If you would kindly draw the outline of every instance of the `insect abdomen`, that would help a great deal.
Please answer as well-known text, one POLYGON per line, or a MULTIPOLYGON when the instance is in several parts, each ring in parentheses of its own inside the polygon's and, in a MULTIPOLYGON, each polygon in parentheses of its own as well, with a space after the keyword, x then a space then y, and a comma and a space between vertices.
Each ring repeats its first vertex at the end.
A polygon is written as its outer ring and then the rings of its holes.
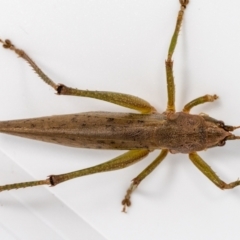
POLYGON ((145 148, 149 149, 156 148, 153 140, 156 122, 160 117, 160 121, 163 115, 159 114, 154 115, 140 114, 117 113, 99 112, 88 112, 79 114, 61 115, 29 119, 6 121, 0 122, 0 132, 27 138, 48 142, 74 147, 89 148, 114 149, 141 149, 145 148))

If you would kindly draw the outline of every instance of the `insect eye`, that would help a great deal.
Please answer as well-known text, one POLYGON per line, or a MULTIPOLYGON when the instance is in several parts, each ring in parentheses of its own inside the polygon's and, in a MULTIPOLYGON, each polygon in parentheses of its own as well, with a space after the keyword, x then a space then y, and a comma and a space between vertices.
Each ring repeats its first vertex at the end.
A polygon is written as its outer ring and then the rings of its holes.
POLYGON ((227 141, 223 140, 221 141, 216 145, 220 146, 224 146, 226 142, 227 141))
POLYGON ((219 121, 218 124, 219 127, 224 128, 225 125, 223 121, 219 121))

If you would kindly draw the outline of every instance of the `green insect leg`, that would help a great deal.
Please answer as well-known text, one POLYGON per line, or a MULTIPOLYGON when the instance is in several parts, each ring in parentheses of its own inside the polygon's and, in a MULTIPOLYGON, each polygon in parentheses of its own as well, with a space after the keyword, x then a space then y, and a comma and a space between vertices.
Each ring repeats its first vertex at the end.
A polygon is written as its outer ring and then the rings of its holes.
POLYGON ((131 184, 127 191, 127 192, 122 202, 123 207, 124 206, 122 211, 125 212, 126 212, 126 208, 130 206, 131 205, 131 201, 130 199, 133 192, 141 182, 144 179, 161 163, 166 156, 169 150, 165 149, 163 150, 162 150, 158 157, 146 168, 136 177, 133 179, 131 184))
POLYGON ((175 88, 173 72, 173 63, 172 56, 174 52, 177 42, 181 26, 183 19, 184 12, 187 5, 189 1, 187 0, 180 0, 181 7, 179 12, 178 15, 176 24, 175 29, 173 35, 171 39, 170 46, 169 46, 167 59, 165 62, 166 71, 167 85, 168 97, 167 110, 165 111, 170 112, 175 112, 175 88))
POLYGON ((76 171, 58 175, 51 175, 45 180, 43 180, 28 182, 19 183, 0 186, 0 192, 3 191, 7 190, 23 188, 44 185, 56 186, 56 185, 69 180, 80 177, 93 174, 102 172, 106 172, 115 170, 122 169, 136 163, 137 162, 148 155, 149 151, 150 150, 144 149, 141 149, 137 150, 131 150, 111 160, 106 162, 89 168, 83 169, 76 171))
POLYGON ((207 163, 195 152, 191 153, 190 152, 189 157, 190 159, 197 168, 210 180, 218 187, 223 190, 226 189, 231 189, 239 185, 240 185, 240 180, 234 181, 235 182, 226 183, 220 179, 207 163))
POLYGON ((17 48, 12 44, 10 40, 6 40, 4 41, 0 39, 0 41, 3 45, 4 48, 9 49, 13 51, 20 57, 30 64, 30 65, 36 73, 45 83, 49 85, 56 90, 58 95, 66 95, 86 97, 93 98, 105 101, 125 107, 136 110, 142 113, 151 113, 156 112, 155 108, 146 101, 138 97, 132 95, 114 92, 100 91, 96 91, 82 90, 74 88, 68 87, 62 84, 57 84, 45 74, 29 56, 22 50, 17 48))
POLYGON ((218 97, 217 95, 205 95, 200 97, 199 97, 186 104, 183 109, 183 112, 189 113, 192 108, 196 106, 207 102, 212 102, 219 98, 218 97))

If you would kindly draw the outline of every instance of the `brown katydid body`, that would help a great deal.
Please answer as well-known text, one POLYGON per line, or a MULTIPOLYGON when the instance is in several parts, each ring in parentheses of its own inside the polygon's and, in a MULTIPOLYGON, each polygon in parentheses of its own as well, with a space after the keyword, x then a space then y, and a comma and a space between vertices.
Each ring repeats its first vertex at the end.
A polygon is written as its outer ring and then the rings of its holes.
POLYGON ((232 134, 225 130, 221 121, 213 122, 199 115, 192 115, 182 112, 167 114, 165 113, 161 114, 157 113, 149 114, 118 113, 102 112, 88 112, 86 113, 62 115, 29 119, 6 121, 0 122, 0 132, 37 140, 73 147, 85 148, 129 150, 146 149, 151 151, 157 149, 167 149, 171 152, 176 153, 188 153, 203 150, 215 146, 222 145, 225 140, 232 134))
POLYGON ((67 95, 87 97, 99 99, 136 110, 140 112, 139 114, 127 113, 91 112, 76 114, 54 116, 29 119, 5 121, 0 122, 0 132, 32 139, 74 147, 87 148, 129 150, 129 151, 107 162, 91 167, 68 173, 56 175, 50 175, 48 179, 30 182, 26 182, 0 186, 0 191, 43 185, 47 185, 54 186, 68 180, 82 176, 125 168, 139 161, 146 156, 152 151, 158 149, 162 149, 157 158, 133 180, 122 202, 124 212, 131 203, 130 198, 132 193, 145 177, 149 175, 162 161, 168 153, 184 153, 189 154, 189 158, 195 166, 217 186, 221 189, 229 189, 240 185, 240 180, 229 183, 222 181, 211 168, 196 152, 218 146, 223 146, 227 140, 231 140, 240 139, 240 137, 232 134, 236 127, 226 125, 222 122, 203 114, 197 115, 193 115, 189 113, 192 108, 200 104, 208 102, 212 102, 217 99, 217 95, 205 95, 197 98, 186 104, 181 112, 175 112, 175 89, 173 73, 173 62, 172 58, 176 45, 185 9, 190 0, 180 0, 180 6, 175 29, 169 46, 167 59, 165 63, 166 69, 168 100, 166 111, 162 113, 157 113, 154 107, 144 100, 131 95, 113 92, 105 92, 82 90, 68 87, 62 84, 58 85, 49 78, 24 51, 17 48, 12 44, 10 40, 0 40, 4 47, 13 51, 20 57, 27 61, 34 70, 43 81, 55 89, 59 95, 67 95))

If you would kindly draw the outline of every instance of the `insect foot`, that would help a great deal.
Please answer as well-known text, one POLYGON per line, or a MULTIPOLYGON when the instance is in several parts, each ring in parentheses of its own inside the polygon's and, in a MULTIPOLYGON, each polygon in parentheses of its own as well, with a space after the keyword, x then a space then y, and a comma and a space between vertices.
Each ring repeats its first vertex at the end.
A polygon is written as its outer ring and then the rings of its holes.
POLYGON ((130 186, 127 190, 126 194, 123 200, 122 199, 122 203, 123 207, 122 212, 126 213, 127 206, 128 207, 132 206, 131 205, 131 200, 130 200, 132 192, 136 189, 139 183, 136 183, 133 179, 133 181, 130 186))
POLYGON ((182 7, 186 8, 186 7, 189 2, 189 0, 180 0, 180 3, 182 7))

